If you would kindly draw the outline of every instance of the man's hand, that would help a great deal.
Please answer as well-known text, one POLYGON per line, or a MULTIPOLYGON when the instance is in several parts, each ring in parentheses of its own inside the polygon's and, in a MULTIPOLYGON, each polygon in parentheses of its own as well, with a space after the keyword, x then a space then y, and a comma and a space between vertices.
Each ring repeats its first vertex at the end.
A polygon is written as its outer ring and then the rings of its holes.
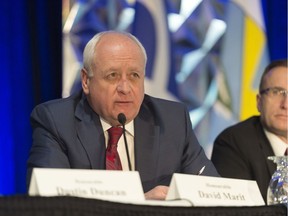
POLYGON ((145 193, 145 196, 146 200, 165 200, 166 196, 168 192, 169 187, 168 186, 164 186, 158 185, 160 186, 157 186, 151 190, 145 193))

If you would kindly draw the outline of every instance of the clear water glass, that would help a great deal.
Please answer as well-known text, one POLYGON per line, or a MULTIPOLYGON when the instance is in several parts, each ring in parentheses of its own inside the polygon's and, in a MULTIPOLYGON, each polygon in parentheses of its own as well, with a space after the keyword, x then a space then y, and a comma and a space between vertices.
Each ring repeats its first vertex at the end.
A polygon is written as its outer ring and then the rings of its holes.
POLYGON ((276 205, 283 204, 287 206, 288 202, 287 203, 288 187, 288 156, 269 156, 268 159, 273 161, 273 162, 277 164, 277 168, 273 175, 272 176, 268 187, 267 196, 267 204, 270 205, 276 205))

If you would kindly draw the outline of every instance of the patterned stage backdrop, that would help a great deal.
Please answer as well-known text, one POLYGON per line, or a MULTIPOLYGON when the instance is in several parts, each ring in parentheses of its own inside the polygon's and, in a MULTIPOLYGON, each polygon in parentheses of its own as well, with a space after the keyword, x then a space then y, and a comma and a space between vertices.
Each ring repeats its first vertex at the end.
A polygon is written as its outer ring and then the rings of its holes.
POLYGON ((226 127, 238 121, 258 113, 256 109, 256 96, 261 73, 269 60, 267 49, 264 23, 262 15, 261 4, 259 0, 177 0, 138 0, 134 1, 114 0, 78 0, 73 6, 69 14, 63 29, 64 59, 63 88, 63 98, 80 88, 80 71, 82 64, 82 53, 85 45, 92 36, 101 31, 113 29, 130 32, 140 39, 147 51, 148 59, 145 84, 147 93, 153 96, 179 101, 186 103, 189 110, 192 123, 197 136, 208 157, 210 157, 215 137, 226 127))

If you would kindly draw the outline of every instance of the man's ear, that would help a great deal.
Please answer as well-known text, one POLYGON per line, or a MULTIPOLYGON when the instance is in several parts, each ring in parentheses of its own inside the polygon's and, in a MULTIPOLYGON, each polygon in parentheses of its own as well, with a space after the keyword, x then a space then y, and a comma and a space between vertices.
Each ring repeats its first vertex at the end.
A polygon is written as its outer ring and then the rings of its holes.
POLYGON ((258 93, 256 97, 257 109, 260 114, 261 112, 261 102, 262 104, 261 99, 261 95, 259 94, 258 93))
POLYGON ((89 80, 88 73, 85 68, 82 68, 81 71, 81 80, 82 88, 84 93, 87 94, 89 93, 89 80))

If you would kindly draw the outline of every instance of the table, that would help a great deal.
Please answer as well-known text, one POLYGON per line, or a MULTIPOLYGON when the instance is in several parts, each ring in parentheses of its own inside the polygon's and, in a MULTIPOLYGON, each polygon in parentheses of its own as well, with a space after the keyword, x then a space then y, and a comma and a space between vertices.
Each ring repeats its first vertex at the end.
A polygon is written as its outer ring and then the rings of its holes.
POLYGON ((287 216, 287 209, 284 205, 278 206, 243 207, 169 207, 157 206, 139 205, 118 203, 100 200, 75 197, 31 197, 22 195, 16 196, 0 197, 0 216, 81 216, 95 216, 99 215, 116 216, 157 216, 155 215, 164 216, 205 216, 287 216))

